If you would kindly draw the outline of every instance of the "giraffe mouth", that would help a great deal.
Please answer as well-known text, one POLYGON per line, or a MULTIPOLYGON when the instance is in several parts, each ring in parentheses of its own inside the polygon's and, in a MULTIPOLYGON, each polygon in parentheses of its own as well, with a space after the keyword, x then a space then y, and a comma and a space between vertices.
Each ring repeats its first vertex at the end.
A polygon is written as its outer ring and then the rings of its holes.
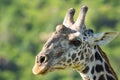
POLYGON ((38 75, 43 75, 47 73, 48 72, 52 72, 52 71, 65 69, 65 67, 61 66, 56 66, 49 68, 46 66, 39 66, 39 64, 35 64, 32 70, 33 74, 38 75))
POLYGON ((42 74, 40 75, 42 75, 48 72, 49 68, 45 66, 40 66, 37 64, 35 64, 32 70, 33 74, 38 75, 42 74))

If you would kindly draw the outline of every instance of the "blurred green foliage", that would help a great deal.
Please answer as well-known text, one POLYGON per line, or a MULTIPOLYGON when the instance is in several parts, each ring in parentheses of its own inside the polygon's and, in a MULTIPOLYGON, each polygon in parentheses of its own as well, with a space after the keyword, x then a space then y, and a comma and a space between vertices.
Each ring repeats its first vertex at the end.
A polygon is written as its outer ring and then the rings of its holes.
MULTIPOLYGON (((95 32, 112 31, 120 31, 120 1, 118 0, 67 0, 0 0, 0 57, 5 58, 9 63, 13 63, 17 66, 13 66, 16 70, 12 71, 11 68, 5 69, 4 70, 0 69, 0 80, 81 80, 81 78, 77 72, 72 70, 68 70, 56 71, 49 73, 43 76, 36 76, 32 74, 32 68, 34 64, 35 57, 40 50, 47 39, 48 37, 47 33, 48 34, 54 31, 55 27, 57 24, 61 24, 68 9, 72 7, 76 8, 76 13, 75 18, 76 18, 79 11, 80 6, 85 5, 89 6, 89 10, 86 17, 86 27, 94 29, 95 32)), ((120 36, 117 38, 108 45, 103 47, 102 47, 104 52, 105 51, 109 58, 111 63, 119 78, 120 79, 120 50, 120 36)))

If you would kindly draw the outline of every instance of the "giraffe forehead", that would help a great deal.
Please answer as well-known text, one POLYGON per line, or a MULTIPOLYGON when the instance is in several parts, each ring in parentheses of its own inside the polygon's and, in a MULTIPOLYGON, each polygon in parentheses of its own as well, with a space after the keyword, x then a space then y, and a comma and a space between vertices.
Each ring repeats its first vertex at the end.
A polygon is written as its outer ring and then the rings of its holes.
POLYGON ((80 32, 79 32, 72 30, 71 29, 66 27, 62 25, 58 25, 55 32, 53 33, 46 43, 45 46, 49 46, 48 47, 52 44, 55 44, 60 43, 64 41, 68 41, 72 39, 74 39, 80 35, 80 32))
POLYGON ((49 48, 52 46, 54 46, 56 48, 61 47, 61 43, 65 41, 68 41, 68 35, 66 34, 60 33, 58 32, 54 32, 51 37, 46 41, 48 42, 46 42, 44 47, 47 48, 51 49, 49 48))

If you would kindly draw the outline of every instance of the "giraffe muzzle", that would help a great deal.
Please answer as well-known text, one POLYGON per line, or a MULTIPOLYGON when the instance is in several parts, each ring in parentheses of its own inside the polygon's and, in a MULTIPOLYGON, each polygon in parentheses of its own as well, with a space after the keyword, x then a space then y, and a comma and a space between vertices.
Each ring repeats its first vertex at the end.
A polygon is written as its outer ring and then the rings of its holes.
POLYGON ((47 59, 48 59, 46 55, 39 55, 41 56, 36 56, 35 64, 32 70, 33 74, 37 75, 41 74, 45 74, 46 73, 48 69, 47 65, 48 65, 47 59))

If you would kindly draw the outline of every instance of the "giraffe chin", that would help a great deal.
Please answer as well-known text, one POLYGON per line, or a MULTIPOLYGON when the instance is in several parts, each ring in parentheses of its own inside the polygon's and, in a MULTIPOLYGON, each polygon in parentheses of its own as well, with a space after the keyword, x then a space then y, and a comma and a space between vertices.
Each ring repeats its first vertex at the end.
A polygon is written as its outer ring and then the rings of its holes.
POLYGON ((66 68, 63 66, 54 66, 48 70, 51 72, 57 70, 62 70, 66 68))
POLYGON ((49 69, 45 66, 41 66, 41 67, 37 64, 35 64, 32 70, 33 74, 37 75, 41 75, 39 74, 43 75, 48 72, 49 69))

